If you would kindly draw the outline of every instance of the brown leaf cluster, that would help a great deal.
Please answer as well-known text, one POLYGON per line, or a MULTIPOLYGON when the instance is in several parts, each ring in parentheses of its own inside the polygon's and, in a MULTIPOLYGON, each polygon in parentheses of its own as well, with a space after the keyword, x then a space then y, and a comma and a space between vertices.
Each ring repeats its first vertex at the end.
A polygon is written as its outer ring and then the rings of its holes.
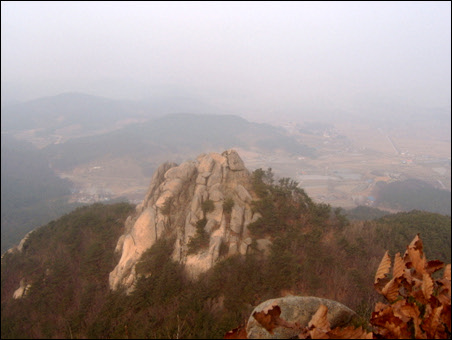
POLYGON ((445 266, 443 262, 436 260, 428 262, 423 252, 423 244, 418 234, 406 249, 403 259, 398 252, 394 258, 394 264, 391 276, 391 259, 386 251, 376 273, 374 284, 376 290, 388 300, 389 304, 378 303, 375 308, 370 321, 375 328, 374 333, 377 338, 411 338, 422 339, 449 338, 451 333, 451 296, 450 263, 445 268, 442 279, 433 279, 432 274, 445 266))
POLYGON ((373 334, 364 330, 360 327, 356 328, 351 326, 345 327, 337 327, 331 330, 327 315, 328 309, 325 305, 321 305, 317 311, 313 316, 308 324, 308 326, 301 330, 300 334, 297 336, 301 339, 373 339, 373 334))
MULTIPOLYGON (((322 304, 312 317, 307 327, 302 327, 297 323, 288 322, 280 318, 281 310, 278 305, 273 305, 262 311, 253 313, 253 317, 269 332, 273 334, 274 329, 278 327, 292 328, 298 334, 298 338, 303 339, 371 339, 375 338, 400 339, 406 338, 427 339, 446 339, 451 337, 451 264, 445 265, 439 260, 427 261, 423 251, 423 243, 418 234, 409 245, 403 257, 399 253, 395 254, 393 267, 389 252, 385 253, 376 273, 374 284, 375 289, 387 299, 389 304, 378 302, 371 317, 370 322, 374 327, 373 333, 360 328, 348 327, 331 329, 327 318, 328 308, 322 304), (433 279, 432 274, 444 267, 444 273, 441 279, 433 279)), ((246 331, 240 327, 226 334, 225 338, 246 339, 246 331)))

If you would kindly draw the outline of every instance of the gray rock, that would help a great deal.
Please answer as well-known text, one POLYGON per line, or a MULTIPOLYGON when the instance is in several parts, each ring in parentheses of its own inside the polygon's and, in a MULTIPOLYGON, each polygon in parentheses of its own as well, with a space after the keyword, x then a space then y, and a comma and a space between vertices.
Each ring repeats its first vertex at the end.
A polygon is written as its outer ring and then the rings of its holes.
POLYGON ((240 233, 242 230, 242 228, 244 220, 244 208, 238 205, 234 205, 232 209, 231 216, 230 227, 232 231, 236 233, 240 233))
POLYGON ((252 198, 248 191, 242 186, 243 185, 238 184, 235 189, 239 197, 243 202, 247 202, 248 203, 252 201, 252 198))
POLYGON ((211 171, 215 163, 215 162, 211 155, 206 154, 198 157, 199 164, 198 167, 198 171, 202 173, 211 171))
POLYGON ((205 228, 204 228, 206 232, 210 234, 214 230, 218 228, 219 226, 218 222, 215 220, 210 219, 210 220, 207 221, 205 228))
POLYGON ((321 304, 325 305, 328 309, 327 317, 331 328, 339 327, 343 327, 351 323, 355 317, 357 319, 357 314, 349 308, 339 302, 332 300, 315 297, 295 296, 288 296, 269 300, 262 303, 255 308, 251 314, 246 327, 248 338, 253 339, 288 339, 297 336, 297 332, 291 329, 282 327, 278 327, 274 329, 272 334, 259 324, 253 316, 253 313, 271 309, 271 306, 277 305, 281 308, 281 313, 280 317, 285 320, 292 323, 297 322, 302 327, 306 327, 314 314, 315 314, 321 304))
POLYGON ((217 202, 223 200, 224 196, 222 192, 218 190, 211 190, 209 195, 209 199, 210 199, 215 202, 217 202))
POLYGON ((210 187, 221 182, 223 178, 223 168, 221 164, 217 163, 216 162, 209 177, 208 176, 207 185, 210 187))
POLYGON ((244 163, 235 150, 228 150, 224 152, 221 154, 227 158, 228 165, 230 170, 235 171, 240 171, 245 169, 244 163))
POLYGON ((206 185, 207 181, 207 177, 209 176, 203 176, 203 174, 198 174, 197 178, 196 179, 196 184, 206 185))
POLYGON ((165 178, 164 176, 167 171, 172 168, 177 166, 177 164, 175 163, 165 162, 159 166, 152 176, 150 185, 144 200, 142 204, 140 204, 140 209, 137 205, 137 212, 143 211, 141 210, 147 205, 148 205, 150 200, 152 199, 160 185, 164 180, 165 178))
POLYGON ((188 181, 193 176, 196 171, 196 167, 194 163, 195 162, 186 162, 176 167, 170 168, 164 175, 165 179, 180 179, 183 181, 188 181))

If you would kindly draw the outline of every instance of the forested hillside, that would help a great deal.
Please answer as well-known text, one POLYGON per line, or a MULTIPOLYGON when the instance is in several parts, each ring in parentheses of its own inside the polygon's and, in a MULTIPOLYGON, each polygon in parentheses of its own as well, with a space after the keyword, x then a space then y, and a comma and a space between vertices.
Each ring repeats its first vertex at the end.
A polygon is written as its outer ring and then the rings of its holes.
POLYGON ((415 209, 420 209, 437 213, 451 215, 451 191, 438 189, 433 186, 429 183, 418 179, 408 179, 403 181, 398 181, 391 183, 387 183, 379 182, 375 188, 376 202, 379 206, 389 208, 405 211, 409 211, 415 209))
POLYGON ((1 249, 2 253, 20 241, 27 232, 75 208, 77 205, 66 203, 70 193, 70 185, 69 181, 59 178, 49 167, 47 160, 29 143, 17 140, 2 133, 1 142, 1 249))
POLYGON ((259 196, 252 205, 263 216, 249 227, 252 233, 273 243, 267 254, 261 253, 255 243, 246 256, 225 257, 217 265, 194 281, 188 279, 181 264, 170 259, 173 243, 163 238, 143 255, 137 269, 153 273, 149 276, 142 276, 130 296, 120 291, 111 294, 108 285, 108 274, 118 261, 114 249, 118 238, 123 232, 124 221, 134 208, 129 204, 104 205, 97 204, 79 209, 34 231, 20 252, 6 254, 2 260, 2 338, 83 338, 222 338, 225 333, 245 321, 254 307, 265 300, 289 294, 330 298, 345 304, 367 320, 375 304, 381 297, 374 291, 373 284, 376 270, 386 249, 390 249, 391 257, 396 252, 402 252, 418 232, 424 241, 424 249, 429 258, 449 263, 451 244, 451 217, 418 211, 386 216, 374 221, 349 221, 342 213, 341 209, 332 209, 329 205, 316 203, 290 179, 275 180, 272 171, 259 169, 252 174, 252 187, 259 196), (21 286, 29 286, 22 298, 12 299, 13 294, 21 286))

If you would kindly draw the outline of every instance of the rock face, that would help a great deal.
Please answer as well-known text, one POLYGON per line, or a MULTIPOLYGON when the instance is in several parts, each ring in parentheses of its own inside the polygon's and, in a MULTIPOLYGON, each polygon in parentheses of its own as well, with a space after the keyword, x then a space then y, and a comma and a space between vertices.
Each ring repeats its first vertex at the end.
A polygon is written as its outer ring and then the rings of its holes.
POLYGON ((279 306, 281 310, 281 318, 289 322, 295 322, 299 323, 301 327, 306 327, 313 316, 321 304, 328 306, 328 312, 327 317, 331 328, 347 326, 356 316, 356 313, 344 305, 336 301, 315 297, 293 296, 284 297, 268 300, 257 306, 252 312, 247 324, 246 330, 249 339, 288 339, 298 336, 297 332, 291 329, 282 327, 278 327, 273 330, 273 335, 269 332, 257 322, 253 316, 253 312, 260 312, 275 305, 279 306))
POLYGON ((178 166, 173 163, 165 163, 158 168, 152 177, 149 189, 143 202, 136 207, 136 212, 126 220, 126 231, 118 241, 116 249, 121 255, 119 262, 109 276, 110 286, 113 290, 123 287, 131 291, 137 278, 135 267, 142 254, 154 244, 161 237, 175 238, 173 259, 185 265, 186 270, 191 277, 196 277, 213 266, 220 258, 238 253, 246 254, 251 243, 247 226, 258 218, 258 214, 252 212, 250 204, 253 198, 250 188, 250 174, 238 154, 232 149, 219 154, 215 153, 199 155, 195 161, 185 162, 178 166), (208 247, 199 250, 195 253, 188 254, 188 242, 196 235, 196 222, 205 217, 207 221, 204 228, 210 237, 208 247), (202 207, 207 200, 213 201, 214 210, 204 214, 202 207), (223 201, 232 199, 234 203, 231 211, 223 211, 223 201))

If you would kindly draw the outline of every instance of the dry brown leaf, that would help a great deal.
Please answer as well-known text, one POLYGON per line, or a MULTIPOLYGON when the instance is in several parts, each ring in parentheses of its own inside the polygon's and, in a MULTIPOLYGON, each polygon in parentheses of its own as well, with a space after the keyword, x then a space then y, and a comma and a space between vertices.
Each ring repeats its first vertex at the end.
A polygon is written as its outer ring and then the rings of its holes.
POLYGON ((445 267, 445 268, 443 276, 444 279, 451 281, 451 264, 447 264, 445 267))
POLYGON ((306 338, 310 337, 310 333, 308 328, 307 327, 303 327, 305 328, 301 329, 300 333, 298 334, 298 338, 301 339, 308 339, 306 338))
POLYGON ((401 253, 396 253, 394 260, 393 273, 393 277, 397 278, 402 276, 404 273, 405 267, 406 269, 405 264, 400 254, 401 253))
POLYGON ((441 322, 441 318, 440 318, 443 307, 442 305, 438 307, 431 309, 433 308, 427 308, 431 305, 427 305, 425 318, 424 319, 421 325, 421 328, 426 332, 428 337, 431 338, 435 338, 435 335, 441 322))
POLYGON ((264 309, 260 312, 253 312, 253 316, 256 320, 258 322, 269 332, 273 335, 273 329, 277 327, 281 327, 290 328, 298 330, 300 329, 299 323, 292 323, 280 318, 281 310, 278 305, 271 305, 264 309))
POLYGON ((418 306, 414 304, 407 303, 407 300, 400 300, 392 305, 394 315, 400 319, 407 324, 411 319, 412 320, 414 327, 415 334, 414 335, 416 339, 427 339, 426 334, 421 330, 420 326, 421 322, 420 313, 418 306))
POLYGON ((450 301, 449 299, 449 304, 443 307, 443 309, 441 315, 441 320, 447 328, 448 331, 451 332, 451 308, 450 301))
POLYGON ((441 303, 445 305, 450 304, 451 296, 451 266, 449 263, 447 266, 446 264, 444 271, 443 278, 439 279, 436 280, 437 284, 441 285, 440 290, 439 288, 438 298, 441 302, 441 303))
POLYGON ((314 328, 310 330, 309 329, 309 334, 312 340, 313 339, 328 339, 330 338, 327 333, 323 330, 318 328, 314 328))
POLYGON ((393 305, 394 313, 394 314, 402 319, 401 315, 402 316, 404 316, 408 318, 413 319, 415 323, 416 323, 419 318, 420 314, 419 308, 416 304, 412 304, 408 303, 407 302, 406 300, 402 300, 397 302, 397 303, 393 305), (396 304, 401 303, 398 305, 396 304))
POLYGON ((330 324, 327 318, 328 309, 325 305, 321 304, 316 312, 312 317, 308 324, 309 329, 310 328, 315 328, 320 329, 326 332, 330 330, 330 324))
POLYGON ((406 300, 400 300, 391 305, 391 306, 394 316, 398 317, 400 319, 404 322, 406 323, 410 321, 411 320, 411 316, 406 313, 405 313, 404 309, 406 306, 406 300))
POLYGON ((408 247, 408 248, 412 248, 418 250, 420 253, 422 257, 423 254, 423 243, 418 233, 414 238, 408 247))
POLYGON ((450 338, 451 316, 451 300, 450 296, 451 290, 451 264, 446 265, 442 279, 433 280, 431 274, 445 266, 441 261, 435 260, 427 262, 423 249, 422 241, 418 234, 409 245, 402 260, 399 252, 395 255, 391 281, 388 279, 387 270, 389 269, 387 252, 380 264, 375 279, 374 287, 393 304, 387 305, 377 302, 370 321, 375 328, 375 337, 380 338, 414 338, 418 339, 437 338, 450 338), (384 279, 388 282, 383 284, 384 279), (438 289, 434 290, 437 284, 438 289), (421 314, 421 304, 423 308, 421 314))
POLYGON ((374 284, 377 284, 379 280, 385 278, 389 271, 391 264, 391 260, 389 256, 388 251, 386 251, 379 265, 375 278, 374 284))
POLYGON ((425 267, 426 272, 430 274, 434 273, 435 272, 444 267, 444 263, 442 261, 436 260, 431 260, 433 261, 428 261, 425 267))
POLYGON ((423 257, 421 252, 417 249, 413 248, 408 248, 407 251, 408 252, 411 264, 415 271, 415 272, 411 274, 417 277, 420 279, 425 271, 426 262, 425 257, 423 257))
POLYGON ((349 327, 340 328, 338 327, 333 329, 327 333, 330 339, 373 339, 373 334, 372 332, 368 332, 362 329, 362 327, 356 328, 355 328, 351 326, 347 326, 349 327))
POLYGON ((388 282, 382 290, 382 294, 391 302, 397 299, 399 295, 399 290, 400 284, 399 279, 395 278, 393 278, 388 282))
POLYGON ((426 299, 429 300, 433 292, 433 287, 434 287, 432 278, 431 278, 430 274, 424 273, 423 276, 422 287, 422 291, 426 299))
POLYGON ((414 323, 414 329, 415 333, 414 335, 415 339, 428 339, 427 336, 427 334, 420 328, 420 324, 418 324, 414 323))
POLYGON ((273 329, 277 327, 278 326, 277 319, 278 319, 280 314, 281 314, 281 310, 279 306, 275 305, 274 305, 260 312, 254 312, 253 315, 257 322, 261 324, 266 330, 272 334, 273 334, 273 329))
POLYGON ((381 302, 377 302, 376 306, 375 304, 374 312, 378 313, 382 311, 388 307, 387 305, 381 302))
POLYGON ((248 339, 245 325, 242 325, 228 332, 224 335, 224 339, 248 339))
POLYGON ((438 301, 443 305, 450 305, 451 301, 451 295, 450 290, 444 289, 444 287, 442 287, 439 292, 437 296, 438 301))
POLYGON ((386 322, 385 326, 383 327, 388 330, 391 335, 391 336, 386 335, 386 337, 390 338, 401 339, 407 339, 411 338, 411 334, 408 329, 408 324, 404 323, 399 319, 394 317, 394 319, 390 321, 386 322), (394 320, 398 320, 395 323, 394 320))
MULTIPOLYGON (((403 275, 403 276, 406 280, 406 282, 410 282, 414 279, 413 278, 411 274, 411 270, 409 269, 405 269, 403 275)), ((408 265, 406 262, 405 265, 408 265)))
POLYGON ((429 302, 430 301, 426 299, 424 295, 424 293, 422 289, 420 289, 412 291, 410 295, 415 299, 422 304, 428 304, 429 302))
POLYGON ((373 312, 370 321, 372 325, 379 326, 384 326, 386 323, 394 318, 393 310, 392 310, 391 306, 386 306, 385 309, 381 310, 377 312, 373 312))

